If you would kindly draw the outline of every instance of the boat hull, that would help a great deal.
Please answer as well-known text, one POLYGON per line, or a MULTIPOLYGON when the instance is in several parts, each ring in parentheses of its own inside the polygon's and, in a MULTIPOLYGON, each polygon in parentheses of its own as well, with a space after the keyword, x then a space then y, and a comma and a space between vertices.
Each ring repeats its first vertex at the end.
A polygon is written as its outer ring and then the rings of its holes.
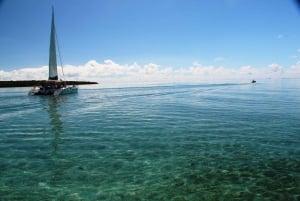
POLYGON ((78 88, 75 86, 67 86, 69 87, 62 88, 55 91, 53 95, 60 95, 73 94, 78 92, 78 88))
POLYGON ((28 95, 32 96, 37 95, 53 95, 55 96, 60 95, 73 94, 78 92, 78 88, 75 86, 67 86, 62 88, 48 87, 35 87, 31 89, 28 93, 28 95))

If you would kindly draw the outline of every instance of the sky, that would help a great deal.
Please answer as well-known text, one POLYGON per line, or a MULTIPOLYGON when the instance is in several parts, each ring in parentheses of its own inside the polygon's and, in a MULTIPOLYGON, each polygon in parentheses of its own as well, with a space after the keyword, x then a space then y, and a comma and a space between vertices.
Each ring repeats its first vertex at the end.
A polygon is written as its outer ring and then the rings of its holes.
POLYGON ((232 80, 241 81, 266 78, 300 78, 300 9, 295 0, 148 0, 30 0, 23 1, 16 0, 0 0, 0 80, 41 79, 48 79, 48 58, 51 16, 51 7, 54 6, 56 28, 64 69, 64 79, 99 81, 104 84, 113 83, 117 84, 132 83, 171 83, 232 80))

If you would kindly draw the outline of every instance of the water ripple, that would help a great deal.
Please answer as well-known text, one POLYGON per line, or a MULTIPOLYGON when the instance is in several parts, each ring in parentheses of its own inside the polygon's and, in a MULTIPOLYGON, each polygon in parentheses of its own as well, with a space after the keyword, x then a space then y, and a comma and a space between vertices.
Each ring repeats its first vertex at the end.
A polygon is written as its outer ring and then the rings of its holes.
POLYGON ((79 90, 78 94, 70 96, 52 97, 28 97, 23 89, 8 93, 1 91, 0 104, 0 172, 1 176, 0 187, 0 200, 7 200, 299 200, 300 184, 300 149, 299 124, 300 102, 299 85, 263 83, 255 84, 223 84, 191 85, 144 87, 111 89, 96 88, 79 90))

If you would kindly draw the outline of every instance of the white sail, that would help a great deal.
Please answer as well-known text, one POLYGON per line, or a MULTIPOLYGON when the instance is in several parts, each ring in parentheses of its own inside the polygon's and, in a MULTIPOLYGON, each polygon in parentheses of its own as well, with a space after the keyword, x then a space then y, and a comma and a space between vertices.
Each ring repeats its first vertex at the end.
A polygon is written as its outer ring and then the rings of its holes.
POLYGON ((54 10, 52 7, 52 19, 51 28, 50 41, 49 58, 49 80, 58 80, 57 68, 56 51, 56 44, 55 46, 56 40, 55 36, 56 32, 55 30, 54 15, 54 10))

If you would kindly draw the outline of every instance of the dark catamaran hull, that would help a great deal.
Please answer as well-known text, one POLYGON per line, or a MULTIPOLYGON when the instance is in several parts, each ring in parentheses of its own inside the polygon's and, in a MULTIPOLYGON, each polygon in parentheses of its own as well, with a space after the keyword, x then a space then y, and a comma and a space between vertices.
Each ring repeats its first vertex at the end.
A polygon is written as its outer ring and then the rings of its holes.
POLYGON ((55 96, 60 95, 73 94, 78 92, 78 88, 75 86, 66 86, 59 88, 58 88, 55 86, 40 87, 42 86, 38 87, 33 87, 28 93, 28 95, 32 96, 37 95, 43 95, 41 96, 49 95, 53 95, 55 96))

